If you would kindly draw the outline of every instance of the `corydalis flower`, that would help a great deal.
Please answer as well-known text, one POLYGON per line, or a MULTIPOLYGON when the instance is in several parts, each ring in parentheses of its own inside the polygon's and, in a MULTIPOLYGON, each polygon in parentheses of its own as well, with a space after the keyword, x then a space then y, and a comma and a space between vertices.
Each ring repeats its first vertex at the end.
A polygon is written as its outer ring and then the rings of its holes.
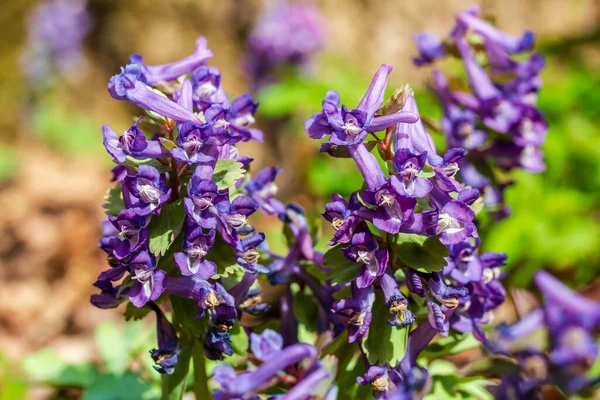
POLYGON ((143 251, 132 257, 128 268, 131 272, 131 278, 134 282, 129 292, 129 298, 132 304, 137 307, 142 307, 149 301, 154 301, 162 294, 165 289, 167 280, 167 276, 165 272, 156 268, 154 259, 147 251, 143 251))
POLYGON ((172 374, 178 361, 178 357, 180 350, 179 344, 176 332, 173 326, 166 318, 163 313, 157 305, 153 303, 148 303, 155 312, 156 313, 157 329, 158 348, 150 351, 152 358, 156 364, 152 367, 160 373, 172 374))
POLYGON ((134 153, 140 153, 148 147, 148 143, 144 134, 138 127, 141 117, 134 124, 119 137, 108 125, 104 125, 102 129, 104 140, 104 145, 108 153, 118 162, 125 162, 127 155, 134 153))
POLYGON ((381 107, 389 73, 391 72, 392 66, 383 64, 375 75, 365 95, 358 105, 356 109, 349 110, 344 106, 340 107, 340 94, 332 90, 328 92, 323 103, 322 112, 314 114, 311 119, 305 121, 305 129, 311 138, 320 139, 330 135, 330 143, 335 145, 352 146, 362 143, 370 132, 376 132, 399 123, 414 123, 419 119, 416 114, 408 112, 399 112, 382 116, 375 116, 376 111, 381 107))
POLYGON ((356 192, 351 195, 349 202, 338 194, 332 194, 332 202, 326 203, 326 210, 323 214, 324 218, 331 223, 336 232, 328 245, 332 246, 338 243, 349 243, 361 220, 357 212, 363 207, 358 200, 358 193, 356 192))
POLYGON ((342 253, 347 257, 363 266, 356 279, 356 284, 358 288, 364 288, 371 285, 376 279, 383 274, 388 264, 389 258, 389 252, 385 249, 379 249, 376 241, 370 233, 366 232, 354 233, 350 246, 341 249, 342 253))
POLYGON ((208 253, 214 243, 215 235, 215 231, 210 229, 209 233, 204 233, 202 227, 197 227, 189 232, 186 236, 184 242, 184 252, 179 252, 174 254, 175 263, 183 276, 188 276, 195 275, 205 280, 216 274, 216 266, 213 262, 209 261, 204 258, 208 253))
POLYGON ((242 190, 263 210, 263 212, 268 215, 280 215, 285 212, 285 206, 278 199, 274 198, 278 191, 278 187, 274 182, 277 175, 281 170, 281 168, 273 168, 265 168, 258 172, 255 178, 250 178, 242 190))
POLYGON ((427 156, 426 152, 416 155, 407 149, 402 148, 396 150, 394 157, 394 164, 397 175, 393 175, 390 179, 391 183, 399 194, 405 195, 410 197, 421 198, 427 196, 434 186, 426 179, 417 176, 424 167, 427 156))
POLYGON ((156 168, 146 165, 140 165, 136 174, 126 176, 124 180, 123 191, 123 197, 125 205, 137 214, 142 216, 154 213, 159 213, 160 207, 170 199, 171 195, 172 189, 168 188, 165 175, 161 175, 156 168))
POLYGON ((399 372, 395 369, 387 366, 372 365, 362 377, 357 377, 357 380, 360 385, 370 384, 373 390, 373 397, 378 400, 389 400, 397 398, 394 397, 397 387, 401 385, 403 379, 399 372))
POLYGON ((369 331, 369 327, 372 319, 372 310, 375 299, 375 295, 373 285, 362 289, 357 287, 353 282, 351 287, 352 293, 352 297, 347 299, 343 299, 333 303, 332 311, 343 317, 347 320, 347 325, 349 340, 350 343, 354 343, 357 339, 366 337, 369 331))

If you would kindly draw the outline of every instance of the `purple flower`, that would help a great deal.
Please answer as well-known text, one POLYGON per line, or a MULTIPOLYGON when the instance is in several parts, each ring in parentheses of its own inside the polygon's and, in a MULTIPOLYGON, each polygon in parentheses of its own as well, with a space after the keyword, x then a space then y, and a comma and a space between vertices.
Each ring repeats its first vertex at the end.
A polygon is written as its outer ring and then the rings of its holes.
POLYGON ((356 192, 351 195, 349 202, 338 194, 332 194, 332 202, 326 204, 326 210, 323 216, 327 221, 331 223, 333 227, 336 231, 333 237, 327 245, 332 246, 338 243, 349 243, 361 221, 360 217, 357 215, 362 206, 358 200, 358 193, 356 192))
POLYGON ((237 263, 249 271, 255 272, 268 273, 270 269, 258 263, 261 254, 258 252, 257 248, 265 239, 264 233, 253 232, 253 233, 239 241, 236 245, 236 259, 237 263))
POLYGON ((204 258, 214 243, 215 235, 215 231, 211 229, 208 233, 204 233, 202 227, 197 227, 191 230, 186 236, 184 242, 184 252, 179 252, 174 254, 175 263, 183 276, 187 276, 196 275, 202 279, 207 280, 212 276, 216 274, 216 265, 212 262, 205 259, 204 258))
POLYGON ((385 304, 391 315, 387 322, 388 325, 400 327, 406 326, 412 324, 415 320, 414 314, 408 309, 408 304, 407 300, 401 293, 397 282, 389 266, 380 280, 382 290, 384 294, 385 304))
POLYGON ((250 178, 242 190, 263 210, 263 212, 268 215, 279 215, 285 212, 285 206, 274 196, 277 194, 278 188, 274 181, 281 168, 265 168, 258 172, 255 178, 250 178))
POLYGON ((221 85, 221 75, 219 71, 216 67, 210 66, 212 67, 199 67, 192 72, 191 78, 193 90, 193 100, 199 109, 204 110, 208 109, 213 103, 228 105, 228 100, 221 85))
POLYGON ((486 43, 492 42, 503 47, 504 50, 511 53, 520 53, 526 51, 531 50, 534 44, 535 37, 533 32, 527 31, 520 37, 514 37, 503 32, 469 12, 463 12, 457 16, 457 21, 465 25, 476 32, 483 37, 486 43))
POLYGON ((280 334, 270 329, 266 329, 260 334, 250 333, 250 345, 252 353, 258 358, 264 361, 266 361, 279 353, 283 347, 283 339, 280 334))
POLYGON ((115 230, 111 240, 112 253, 117 259, 121 260, 133 253, 142 249, 147 243, 149 235, 148 226, 150 220, 150 216, 141 216, 130 209, 124 209, 116 216, 109 216, 108 218, 115 230))
POLYGON ((356 283, 352 283, 352 297, 348 299, 343 299, 333 303, 332 311, 346 319, 350 344, 361 338, 365 338, 368 334, 370 325, 372 318, 372 309, 375 299, 375 295, 373 286, 368 286, 362 289, 357 287, 356 283))
POLYGON ((476 235, 477 230, 473 222, 475 214, 471 208, 461 201, 450 201, 441 209, 437 217, 437 224, 436 233, 443 244, 448 245, 458 244, 467 238, 476 235))
POLYGON ((218 212, 215 205, 224 202, 228 203, 228 195, 227 191, 219 191, 216 184, 211 180, 203 177, 202 167, 197 167, 194 172, 188 185, 188 197, 183 199, 186 213, 190 220, 204 228, 209 229, 216 229, 218 212))
POLYGON ((203 37, 199 37, 196 42, 196 47, 194 53, 190 56, 168 64, 153 66, 147 65, 143 63, 143 59, 141 55, 135 54, 130 56, 130 63, 139 65, 141 73, 140 78, 144 83, 151 86, 160 82, 167 82, 175 80, 181 76, 189 73, 201 66, 205 65, 206 61, 214 55, 207 47, 207 40, 203 37))
POLYGON ((104 145, 108 153, 118 162, 124 162, 127 156, 133 153, 139 153, 147 148, 148 144, 144 134, 138 127, 141 118, 139 118, 134 125, 126 131, 121 136, 117 136, 115 132, 107 125, 103 125, 102 129, 104 140, 104 145))
POLYGON ((183 122, 189 121, 201 125, 202 123, 195 114, 191 111, 164 96, 153 91, 140 80, 141 74, 141 67, 136 64, 130 64, 121 69, 121 73, 111 77, 108 87, 109 92, 114 99, 121 100, 127 100, 136 105, 144 109, 152 111, 164 117, 183 122))
POLYGON ((395 369, 387 366, 372 365, 362 377, 357 377, 357 382, 361 385, 371 384, 373 391, 373 397, 378 400, 389 400, 396 399, 395 394, 397 387, 401 385, 403 379, 399 372, 395 369))
POLYGON ((385 249, 378 249, 378 245, 376 241, 369 232, 359 232, 354 234, 350 246, 341 249, 342 253, 351 260, 363 265, 356 279, 356 284, 359 289, 365 288, 371 285, 377 278, 383 274, 388 264, 389 258, 389 252, 385 249))
POLYGON ((129 298, 132 304, 138 308, 143 306, 149 301, 154 301, 162 294, 165 289, 167 281, 167 276, 165 272, 156 268, 154 258, 146 251, 142 251, 132 258, 128 267, 132 274, 130 278, 134 281, 129 293, 129 298))
POLYGON ((340 107, 340 95, 334 91, 328 92, 323 103, 322 112, 314 114, 310 119, 305 122, 305 129, 311 138, 318 139, 331 135, 329 143, 345 146, 354 146, 362 143, 369 133, 379 131, 401 122, 408 123, 416 123, 419 115, 409 112, 402 112, 381 116, 375 116, 375 112, 379 109, 383 101, 384 92, 387 85, 387 78, 393 67, 383 64, 375 75, 368 90, 356 109, 349 110, 344 106, 340 107))
POLYGON ((93 285, 101 290, 101 293, 91 295, 90 302, 96 307, 102 309, 110 309, 118 307, 123 302, 127 299, 129 288, 124 288, 122 291, 119 285, 115 287, 110 280, 102 280, 98 279, 93 285))
POLYGON ((426 153, 429 164, 434 165, 438 165, 442 160, 437 154, 433 140, 429 134, 425 129, 421 120, 420 115, 414 95, 411 91, 407 98, 404 106, 402 112, 416 115, 419 119, 415 122, 405 121, 401 121, 397 126, 394 136, 394 147, 396 151, 403 148, 407 149, 415 154, 419 154, 426 153))
POLYGON ((394 157, 394 164, 397 174, 390 177, 390 182, 399 194, 411 197, 419 198, 426 197, 434 186, 426 179, 417 176, 424 166, 427 156, 426 152, 416 155, 412 153, 409 149, 402 148, 396 150, 394 157))
POLYGON ((194 300, 199 308, 199 312, 195 318, 202 318, 207 311, 211 311, 221 305, 225 306, 229 308, 234 308, 234 298, 218 283, 212 284, 196 275, 178 277, 176 276, 170 276, 167 281, 165 293, 169 295, 173 295, 189 299, 194 300))
POLYGON ((376 206, 377 208, 373 217, 373 224, 379 229, 392 234, 396 234, 400 232, 403 224, 411 219, 415 207, 417 203, 415 198, 402 195, 399 191, 397 187, 403 185, 395 179, 387 183, 373 191, 371 190, 365 191, 362 196, 365 201, 376 206))
POLYGON ((448 263, 444 270, 444 275, 449 275, 457 282, 461 284, 466 284, 470 282, 477 282, 481 280, 484 268, 483 263, 476 251, 476 250, 479 245, 479 239, 473 240, 465 240, 457 244, 448 246, 450 252, 450 256, 446 258, 448 263))
POLYGON ((162 374, 172 374, 177 363, 180 350, 179 344, 176 332, 172 324, 168 321, 159 307, 152 303, 148 303, 156 313, 157 327, 158 349, 151 349, 151 357, 157 365, 152 366, 155 370, 162 374))
POLYGON ((213 378, 221 387, 214 394, 216 399, 234 399, 249 398, 281 370, 290 367, 306 358, 313 360, 317 357, 317 351, 314 347, 307 344, 293 344, 280 351, 277 357, 270 358, 268 361, 259 366, 256 370, 235 375, 231 367, 225 366, 220 366, 216 368, 213 378))
POLYGON ((170 199, 172 190, 167 185, 166 176, 160 174, 156 168, 146 165, 140 165, 136 176, 129 175, 124 178, 123 195, 125 206, 132 209, 137 215, 147 215, 153 213, 158 214, 160 211, 160 207, 170 199))
POLYGON ((238 233, 243 234, 251 233, 254 229, 248 223, 248 217, 256 211, 258 207, 252 200, 244 196, 238 196, 232 201, 223 201, 216 203, 216 208, 218 212, 219 220, 217 227, 223 238, 228 244, 235 245, 238 241, 238 233))
POLYGON ((413 62, 418 66, 429 64, 440 58, 446 57, 446 52, 441 41, 437 35, 426 32, 415 34, 414 39, 415 43, 419 52, 419 56, 413 58, 413 62))
POLYGON ((205 117, 207 121, 212 127, 213 131, 213 135, 228 135, 228 143, 233 144, 243 141, 255 140, 260 142, 264 141, 264 137, 263 132, 255 128, 251 128, 255 121, 254 115, 258 107, 258 103, 255 103, 251 95, 245 94, 233 100, 231 105, 213 104, 205 111, 205 117))

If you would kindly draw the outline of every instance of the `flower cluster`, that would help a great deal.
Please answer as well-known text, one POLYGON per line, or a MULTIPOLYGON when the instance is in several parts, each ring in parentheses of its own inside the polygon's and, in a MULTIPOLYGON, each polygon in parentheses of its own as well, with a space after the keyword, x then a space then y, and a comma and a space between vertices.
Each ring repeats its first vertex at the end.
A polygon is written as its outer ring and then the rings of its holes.
POLYGON ((27 24, 27 46, 22 58, 22 62, 27 78, 33 82, 38 82, 54 74, 66 77, 80 64, 83 58, 82 49, 82 43, 91 28, 91 19, 86 9, 86 0, 48 0, 38 5, 30 15, 27 24))
POLYGON ((266 9, 249 35, 247 42, 246 66, 255 89, 260 88, 274 79, 276 74, 281 68, 289 65, 303 67, 307 67, 314 54, 323 48, 325 40, 325 24, 316 8, 308 4, 289 4, 285 1, 280 1, 271 8, 266 9))
POLYGON ((175 332, 156 304, 166 295, 192 300, 196 305, 197 319, 207 315, 208 325, 203 341, 207 357, 215 359, 232 354, 230 330, 238 316, 237 309, 259 272, 265 269, 258 263, 259 255, 257 248, 264 240, 264 234, 256 232, 247 220, 257 209, 256 203, 239 192, 238 187, 243 182, 243 172, 252 159, 240 155, 235 146, 239 142, 262 139, 262 133, 252 126, 257 105, 248 94, 229 101, 221 85, 219 72, 206 64, 212 53, 201 36, 193 54, 179 61, 163 65, 146 65, 140 55, 133 55, 121 73, 111 78, 108 87, 110 93, 115 99, 126 100, 142 108, 145 113, 120 135, 107 125, 102 128, 106 150, 118 165, 114 170, 117 187, 110 192, 111 203, 100 246, 107 254, 111 268, 101 274, 95 284, 102 291, 91 299, 93 304, 102 308, 111 308, 128 299, 134 307, 149 307, 157 313, 159 348, 151 353, 160 372, 172 373, 180 350, 175 332), (226 289, 220 282, 220 272, 215 261, 225 257, 238 266, 243 279, 226 289))
POLYGON ((443 376, 455 392, 491 385, 498 398, 534 398, 548 382, 569 394, 584 392, 600 380, 587 375, 599 352, 593 333, 600 324, 600 305, 569 290, 543 271, 535 276, 547 304, 513 325, 500 324, 490 335, 491 314, 504 302, 504 254, 481 251, 475 216, 492 194, 490 181, 478 186, 469 180, 479 160, 492 160, 501 167, 511 169, 493 149, 521 143, 516 128, 538 111, 527 101, 538 88, 530 80, 501 84, 490 79, 475 61, 466 34, 469 28, 483 37, 491 71, 513 65, 519 79, 522 63, 515 67, 506 55, 529 48, 530 34, 517 41, 476 18, 476 8, 461 14, 449 45, 429 36, 421 37, 422 64, 456 50, 464 59, 475 95, 449 89, 444 77, 436 72, 436 85, 446 111, 443 124, 450 148, 440 155, 423 123, 413 91, 405 85, 384 102, 391 66, 382 64, 356 108, 342 106, 339 92, 327 91, 320 110, 305 122, 305 130, 312 139, 327 139, 320 148, 334 157, 352 158, 365 183, 347 198, 334 193, 322 216, 333 228, 326 252, 317 246, 320 229, 298 204, 281 202, 275 181, 281 169, 272 167, 247 175, 252 159, 238 154, 237 143, 263 139, 263 133, 253 126, 258 105, 248 94, 230 100, 222 87, 220 71, 206 63, 213 55, 202 36, 191 56, 166 65, 147 65, 139 54, 108 82, 110 96, 138 105, 143 111, 121 135, 108 126, 102 126, 105 148, 117 165, 113 170, 115 186, 107 195, 107 219, 99 246, 107 253, 110 268, 99 275, 91 302, 99 308, 114 308, 128 301, 125 315, 131 319, 156 314, 158 347, 150 352, 163 383, 163 394, 170 398, 194 360, 194 391, 199 398, 211 398, 205 359, 223 361, 211 369, 214 399, 308 399, 367 398, 405 400, 422 397, 439 383, 433 359, 471 345, 469 338, 483 346, 492 361, 510 361, 497 383, 475 376, 443 376), (248 220, 257 211, 280 220, 288 247, 284 254, 270 249, 263 233, 257 232, 248 220), (524 337, 547 331, 547 346, 534 346, 539 340, 522 347, 524 337), (253 322, 240 325, 243 314, 253 322))
POLYGON ((521 53, 530 51, 534 44, 533 32, 526 32, 520 37, 511 36, 478 17, 480 9, 475 5, 456 16, 456 24, 445 41, 430 33, 417 34, 415 39, 420 55, 414 58, 415 64, 422 65, 431 63, 438 59, 453 55, 461 58, 468 81, 468 86, 454 87, 440 71, 434 71, 434 89, 443 107, 443 116, 439 127, 445 136, 449 147, 461 147, 469 150, 469 156, 460 163, 462 181, 471 187, 482 190, 486 206, 500 219, 510 213, 503 200, 503 189, 513 182, 506 172, 514 168, 520 168, 533 173, 539 173, 545 169, 541 147, 545 140, 547 125, 543 116, 536 106, 538 90, 541 86, 540 74, 544 66, 544 57, 537 53, 531 53, 527 58, 519 57, 521 53))
POLYGON ((414 95, 408 86, 399 91, 382 107, 390 66, 384 64, 375 75, 369 89, 355 110, 340 106, 340 95, 333 91, 327 93, 322 110, 306 122, 305 127, 311 138, 329 137, 320 150, 336 155, 342 154, 341 148, 346 148, 364 177, 365 187, 351 195, 348 201, 336 194, 326 206, 325 219, 332 224, 336 234, 328 244, 334 247, 325 254, 325 260, 331 252, 339 252, 355 266, 357 273, 350 281, 350 296, 334 302, 332 308, 348 331, 349 342, 360 342, 369 336, 371 330, 381 328, 372 326, 374 304, 381 289, 383 301, 389 313, 387 324, 396 329, 408 329, 417 319, 426 318, 410 335, 406 358, 398 365, 385 364, 389 360, 379 360, 382 364, 367 365, 368 372, 359 382, 372 384, 375 396, 383 399, 395 392, 412 393, 425 383, 426 373, 415 364, 416 356, 437 334, 448 335, 450 327, 461 333, 472 333, 481 341, 486 340, 482 326, 489 322, 489 313, 503 302, 505 293, 498 279, 498 267, 503 265, 505 256, 493 253, 476 254, 479 240, 474 220, 475 213, 472 207, 479 197, 478 191, 461 184, 454 179, 467 150, 453 147, 442 156, 437 154, 432 140, 421 121, 414 95), (376 144, 389 172, 385 173, 377 159, 363 142, 370 134, 374 135, 376 144), (411 297, 423 299, 412 305, 400 288, 405 286, 411 297), (386 130, 384 140, 373 133, 386 130), (432 256, 431 263, 425 260, 432 256))

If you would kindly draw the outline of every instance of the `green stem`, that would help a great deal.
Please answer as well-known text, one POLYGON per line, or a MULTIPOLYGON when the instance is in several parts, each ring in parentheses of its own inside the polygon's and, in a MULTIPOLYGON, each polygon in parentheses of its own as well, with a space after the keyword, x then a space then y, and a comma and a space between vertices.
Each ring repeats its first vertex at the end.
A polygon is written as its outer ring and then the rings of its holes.
POLYGON ((202 343, 197 341, 192 351, 194 374, 194 393, 197 400, 212 400, 212 395, 208 385, 208 377, 206 371, 205 357, 202 343))

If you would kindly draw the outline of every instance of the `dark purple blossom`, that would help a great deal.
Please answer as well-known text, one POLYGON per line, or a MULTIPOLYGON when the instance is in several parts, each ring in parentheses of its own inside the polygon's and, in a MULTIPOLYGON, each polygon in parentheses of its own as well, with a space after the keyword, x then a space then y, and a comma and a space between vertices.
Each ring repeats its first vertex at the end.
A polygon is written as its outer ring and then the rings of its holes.
POLYGON ((394 157, 394 164, 397 175, 393 175, 389 180, 399 194, 411 197, 420 198, 427 196, 434 186, 426 179, 417 176, 424 167, 427 156, 426 152, 416 155, 412 153, 409 149, 402 148, 396 150, 394 157))
POLYGON ((347 322, 349 341, 351 343, 355 342, 357 339, 366 337, 369 331, 369 327, 372 319, 372 309, 375 299, 375 295, 373 286, 368 286, 365 288, 358 288, 354 282, 352 285, 352 297, 347 299, 340 300, 333 303, 332 311, 345 318, 347 322))
POLYGON ((149 301, 154 301, 164 292, 167 281, 167 276, 165 272, 156 268, 154 258, 146 251, 141 251, 131 259, 128 269, 131 271, 131 278, 134 282, 129 292, 129 299, 132 304, 137 307, 142 307, 149 301))
POLYGON ((361 385, 371 384, 373 391, 373 397, 378 400, 388 400, 395 399, 394 394, 396 391, 397 387, 401 385, 403 379, 399 372, 395 369, 387 366, 372 365, 362 377, 357 377, 357 381, 361 385))
POLYGON ((212 276, 216 274, 216 266, 213 262, 209 261, 204 258, 208 253, 214 243, 215 235, 215 231, 211 229, 208 233, 204 233, 202 227, 197 227, 189 232, 186 236, 184 241, 183 252, 179 252, 174 254, 175 263, 183 276, 187 276, 196 275, 202 279, 207 280, 212 276))
POLYGON ((387 322, 388 325, 400 327, 406 326, 412 324, 415 320, 414 314, 408 309, 408 301, 401 293, 397 282, 389 266, 380 280, 381 288, 384 295, 385 304, 391 315, 387 322))
POLYGON ((147 149, 148 143, 143 132, 137 127, 141 119, 140 117, 133 126, 126 131, 119 137, 108 125, 104 125, 102 129, 104 140, 104 145, 108 153, 118 162, 124 162, 127 156, 133 153, 139 153, 147 149))
POLYGON ((278 188, 274 181, 281 168, 272 168, 265 168, 258 172, 255 178, 250 178, 242 190, 263 210, 263 212, 268 215, 280 215, 285 212, 285 207, 281 201, 275 198, 278 191, 278 188))
POLYGON ((160 373, 172 374, 178 361, 178 356, 180 349, 177 334, 172 324, 168 321, 159 307, 152 303, 149 303, 150 307, 156 312, 158 348, 150 351, 152 358, 156 364, 152 367, 160 373))
POLYGON ((332 194, 332 202, 326 203, 326 210, 323 216, 327 221, 331 223, 336 232, 328 244, 330 246, 340 243, 349 243, 353 235, 361 221, 358 211, 363 207, 358 200, 358 193, 354 192, 351 196, 348 202, 338 194, 332 194))
POLYGON ((125 205, 138 215, 147 215, 153 213, 158 214, 160 211, 160 207, 170 199, 172 190, 167 185, 166 176, 160 174, 156 168, 146 165, 140 165, 136 175, 129 175, 124 178, 123 195, 125 205))
POLYGON ((376 279, 382 275, 387 267, 389 258, 389 252, 385 249, 379 249, 377 242, 369 232, 358 232, 353 235, 352 240, 349 246, 341 249, 342 253, 351 260, 363 265, 356 279, 356 286, 361 289, 370 286, 376 279))

